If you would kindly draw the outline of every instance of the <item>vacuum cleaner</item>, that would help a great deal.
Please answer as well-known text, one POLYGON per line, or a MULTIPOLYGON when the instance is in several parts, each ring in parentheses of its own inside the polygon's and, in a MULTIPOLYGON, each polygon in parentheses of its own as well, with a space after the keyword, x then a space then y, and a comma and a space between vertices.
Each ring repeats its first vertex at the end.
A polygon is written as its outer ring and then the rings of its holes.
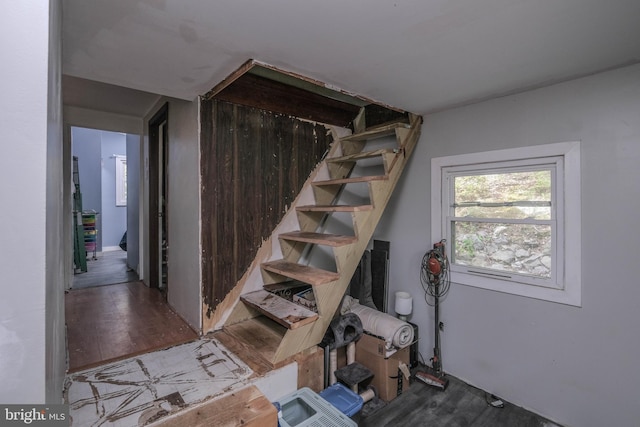
POLYGON ((440 390, 445 390, 449 382, 442 370, 440 342, 440 333, 441 325, 439 319, 439 305, 440 299, 448 292, 450 284, 449 277, 449 266, 445 250, 445 239, 433 244, 433 249, 429 250, 423 257, 421 271, 421 282, 425 291, 425 299, 429 305, 433 305, 434 309, 435 342, 431 362, 431 367, 425 366, 423 370, 418 370, 415 374, 415 378, 430 386, 434 387, 440 390), (433 304, 429 303, 429 297, 433 299, 433 304))

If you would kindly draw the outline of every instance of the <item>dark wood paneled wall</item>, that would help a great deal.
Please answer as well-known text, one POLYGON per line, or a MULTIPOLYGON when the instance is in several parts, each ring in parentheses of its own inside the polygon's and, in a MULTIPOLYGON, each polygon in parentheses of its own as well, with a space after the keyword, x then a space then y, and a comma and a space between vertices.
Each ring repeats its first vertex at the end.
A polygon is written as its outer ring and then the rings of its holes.
POLYGON ((203 296, 209 315, 235 285, 252 261, 263 240, 269 236, 299 192, 310 173, 321 160, 332 141, 325 126, 301 120, 290 116, 215 100, 201 100, 202 250, 202 266, 203 296))
POLYGON ((216 95, 216 99, 247 106, 254 107, 291 115, 300 118, 343 127, 349 127, 354 119, 360 111, 360 107, 330 98, 302 89, 262 77, 246 73, 216 95))

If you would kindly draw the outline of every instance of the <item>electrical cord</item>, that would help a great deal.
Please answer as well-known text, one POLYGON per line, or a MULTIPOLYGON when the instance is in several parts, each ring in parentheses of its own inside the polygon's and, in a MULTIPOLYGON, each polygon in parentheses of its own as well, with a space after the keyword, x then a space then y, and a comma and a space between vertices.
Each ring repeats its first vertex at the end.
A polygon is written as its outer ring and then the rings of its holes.
POLYGON ((444 239, 432 249, 426 252, 422 259, 421 268, 421 273, 420 277, 422 286, 425 293, 425 300, 428 305, 433 306, 428 297, 444 297, 449 290, 450 286, 449 267, 449 263, 444 251, 444 239))
POLYGON ((422 354, 418 351, 419 364, 424 365, 422 366, 426 366, 426 364, 422 354))

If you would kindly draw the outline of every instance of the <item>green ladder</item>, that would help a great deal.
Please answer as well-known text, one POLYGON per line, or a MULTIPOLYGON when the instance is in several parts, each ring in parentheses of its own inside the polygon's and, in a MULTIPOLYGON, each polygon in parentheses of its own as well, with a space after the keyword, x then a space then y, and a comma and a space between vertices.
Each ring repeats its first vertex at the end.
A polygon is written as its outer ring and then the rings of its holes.
POLYGON ((86 250, 84 243, 84 229, 82 219, 82 196, 80 190, 80 184, 78 166, 78 157, 73 155, 73 182, 75 190, 73 194, 73 215, 74 237, 74 260, 75 270, 73 271, 87 272, 86 250))

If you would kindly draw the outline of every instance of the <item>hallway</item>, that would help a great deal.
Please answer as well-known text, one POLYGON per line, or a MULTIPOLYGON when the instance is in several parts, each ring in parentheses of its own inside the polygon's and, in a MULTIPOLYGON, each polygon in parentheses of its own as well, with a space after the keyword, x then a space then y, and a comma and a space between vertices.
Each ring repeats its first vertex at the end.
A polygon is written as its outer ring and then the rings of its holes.
POLYGON ((87 272, 74 274, 73 279, 72 290, 119 283, 132 282, 138 280, 138 276, 136 272, 128 268, 127 263, 127 252, 122 250, 117 250, 113 251, 101 252, 93 259, 92 253, 87 253, 87 272))
POLYGON ((65 310, 66 316, 69 366, 67 371, 72 372, 155 350, 161 349, 196 339, 197 335, 185 321, 173 312, 157 289, 149 288, 139 281, 69 291, 65 296, 65 310))

